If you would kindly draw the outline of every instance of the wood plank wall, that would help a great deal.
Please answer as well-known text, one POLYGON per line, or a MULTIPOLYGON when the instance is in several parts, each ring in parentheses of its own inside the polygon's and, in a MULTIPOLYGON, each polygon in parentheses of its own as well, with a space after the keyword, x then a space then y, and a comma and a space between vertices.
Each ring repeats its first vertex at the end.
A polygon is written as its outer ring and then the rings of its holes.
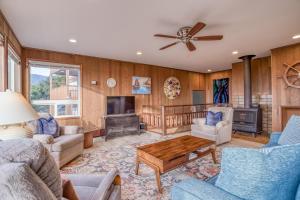
POLYGON ((35 60, 48 61, 60 63, 80 65, 82 72, 82 119, 73 119, 75 118, 59 120, 63 124, 79 124, 88 129, 99 127, 103 128, 103 117, 106 112, 106 96, 113 95, 131 95, 131 88, 132 76, 146 76, 152 78, 152 95, 136 95, 136 109, 137 113, 141 112, 142 105, 173 105, 192 104, 192 90, 205 90, 205 81, 204 74, 168 68, 143 64, 133 63, 99 58, 55 52, 28 48, 24 48, 22 55, 23 77, 23 93, 28 99, 28 60, 32 59, 35 60), (166 78, 171 76, 175 76, 180 80, 182 89, 179 97, 174 100, 168 100, 163 93, 163 84, 166 78), (117 84, 115 88, 111 89, 106 86, 106 80, 110 77, 116 78, 117 84), (98 81, 98 85, 91 85, 92 80, 98 81))
POLYGON ((300 61, 300 43, 292 45, 274 49, 271 50, 271 59, 272 89, 273 94, 272 103, 272 131, 282 131, 281 106, 300 106, 300 89, 290 88, 286 88, 286 85, 281 77, 282 77, 285 67, 282 65, 285 63, 291 65, 295 63, 300 61))
POLYGON ((14 33, 12 29, 5 18, 3 14, 0 9, 0 32, 4 37, 4 61, 1 61, 4 65, 3 73, 0 73, 1 74, 0 81, 0 91, 5 91, 3 90, 7 89, 7 60, 8 50, 8 46, 9 44, 20 57, 21 57, 22 49, 21 45, 14 33))
MULTIPOLYGON (((252 88, 252 95, 270 95, 272 94, 271 89, 271 57, 269 56, 267 57, 257 58, 252 60, 251 67, 251 72, 252 82, 251 80, 252 88)), ((242 62, 237 62, 239 63, 233 63, 232 66, 232 95, 235 96, 243 96, 244 94, 244 66, 242 62)))
POLYGON ((217 72, 209 73, 205 75, 206 95, 206 103, 213 103, 213 80, 217 79, 228 78, 229 78, 229 100, 231 104, 232 84, 232 70, 224 70, 226 71, 221 71, 217 72))

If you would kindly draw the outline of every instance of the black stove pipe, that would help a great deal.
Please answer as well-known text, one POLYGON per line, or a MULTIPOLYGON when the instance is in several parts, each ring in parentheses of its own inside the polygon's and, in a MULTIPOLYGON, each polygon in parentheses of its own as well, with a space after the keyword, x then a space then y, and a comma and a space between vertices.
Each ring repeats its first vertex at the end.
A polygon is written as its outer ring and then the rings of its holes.
POLYGON ((238 58, 241 59, 242 59, 244 64, 244 108, 251 108, 252 104, 252 95, 251 78, 251 61, 254 56, 255 58, 255 55, 246 55, 238 58))

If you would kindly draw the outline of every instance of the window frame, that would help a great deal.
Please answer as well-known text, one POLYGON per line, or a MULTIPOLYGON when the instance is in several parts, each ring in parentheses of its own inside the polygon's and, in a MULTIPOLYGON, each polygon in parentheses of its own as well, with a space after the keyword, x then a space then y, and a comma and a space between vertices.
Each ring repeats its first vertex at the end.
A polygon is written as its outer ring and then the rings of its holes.
MULTIPOLYGON (((6 79, 7 85, 7 89, 9 89, 10 91, 9 84, 9 78, 10 80, 9 73, 9 59, 10 53, 13 57, 12 59, 18 64, 19 68, 18 71, 19 75, 18 79, 19 77, 18 83, 19 81, 19 91, 15 91, 15 89, 14 88, 14 92, 17 92, 22 94, 22 85, 23 87, 22 79, 23 81, 22 74, 22 67, 21 58, 16 52, 14 49, 14 48, 9 42, 8 44, 6 60, 7 59, 6 73, 7 77, 6 79)), ((15 70, 14 72, 14 85, 15 83, 15 70)))
MULTIPOLYGON (((55 67, 59 67, 58 68, 63 66, 66 68, 72 68, 79 69, 79 80, 78 91, 79 89, 78 95, 78 99, 79 103, 77 105, 79 106, 78 111, 79 112, 78 115, 68 115, 56 116, 52 116, 58 119, 77 119, 82 117, 82 72, 82 66, 78 64, 72 64, 60 62, 55 62, 47 60, 31 59, 27 59, 26 61, 26 65, 28 69, 28 73, 27 78, 28 78, 27 85, 27 93, 29 102, 32 104, 30 95, 31 93, 31 64, 35 64, 46 65, 55 67)), ((60 100, 55 100, 58 101, 62 101, 60 100)))
POLYGON ((4 49, 3 50, 3 55, 0 55, 1 56, 3 56, 2 61, 2 63, 0 63, 0 91, 4 91, 5 89, 5 79, 6 81, 5 72, 5 59, 6 61, 5 54, 5 39, 4 35, 0 32, 0 48, 4 49))

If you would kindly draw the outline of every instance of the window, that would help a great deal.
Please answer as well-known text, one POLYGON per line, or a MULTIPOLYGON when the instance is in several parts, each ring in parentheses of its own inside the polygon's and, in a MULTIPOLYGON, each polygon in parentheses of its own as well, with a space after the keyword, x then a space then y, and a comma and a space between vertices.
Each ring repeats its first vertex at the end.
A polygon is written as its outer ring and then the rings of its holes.
POLYGON ((8 89, 12 91, 19 92, 21 92, 21 65, 19 56, 15 53, 13 49, 9 46, 8 51, 8 89))
POLYGON ((0 91, 4 89, 4 38, 0 33, 0 91))
POLYGON ((80 116, 80 67, 78 66, 61 64, 42 62, 29 61, 30 73, 30 97, 31 103, 37 112, 42 113, 49 113, 56 117, 74 117, 80 116))

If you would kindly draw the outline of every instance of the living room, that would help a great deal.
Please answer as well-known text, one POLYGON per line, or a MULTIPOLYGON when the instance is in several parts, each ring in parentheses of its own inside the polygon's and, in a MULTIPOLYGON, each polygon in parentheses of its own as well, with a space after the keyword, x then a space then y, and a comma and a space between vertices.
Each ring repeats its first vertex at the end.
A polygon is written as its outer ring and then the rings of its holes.
POLYGON ((249 2, 236 0, 214 1, 126 1, 68 1, 64 0, 42 1, 0 0, 0 184, 1 199, 162 199, 212 200, 219 199, 279 200, 300 199, 300 39, 299 12, 300 4, 299 0, 257 0, 249 2))

